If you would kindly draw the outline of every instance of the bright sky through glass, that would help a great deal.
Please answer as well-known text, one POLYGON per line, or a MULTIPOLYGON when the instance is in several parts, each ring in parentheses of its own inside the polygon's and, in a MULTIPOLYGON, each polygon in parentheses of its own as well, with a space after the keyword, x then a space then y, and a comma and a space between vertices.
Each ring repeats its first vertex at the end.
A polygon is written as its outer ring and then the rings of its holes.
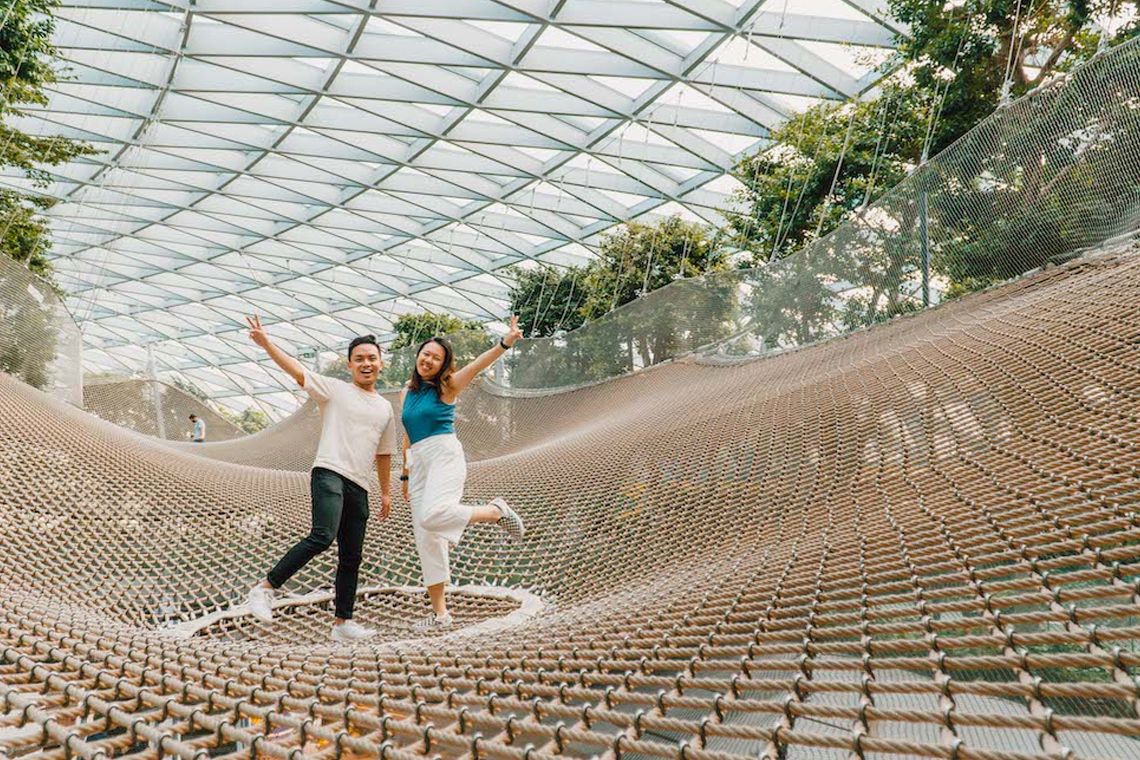
MULTIPOLYGON (((53 87, 50 103, 18 124, 35 135, 59 133, 92 141, 103 153, 58 169, 50 193, 61 200, 50 212, 58 277, 84 327, 87 371, 136 372, 149 366, 182 374, 225 403, 243 409, 254 395, 280 412, 294 402, 245 334, 244 314, 258 312, 273 335, 295 348, 338 349, 357 333, 387 334, 399 314, 427 310, 487 321, 501 319, 507 306, 501 270, 512 265, 582 264, 604 231, 637 215, 678 213, 716 225, 734 182, 725 174, 795 109, 822 99, 854 98, 874 86, 895 34, 876 0, 565 0, 383 0, 370 12, 367 0, 65 0, 58 13, 56 41, 71 66, 70 77, 53 87)), ((0 181, 26 190, 26 182, 8 173, 0 181)))

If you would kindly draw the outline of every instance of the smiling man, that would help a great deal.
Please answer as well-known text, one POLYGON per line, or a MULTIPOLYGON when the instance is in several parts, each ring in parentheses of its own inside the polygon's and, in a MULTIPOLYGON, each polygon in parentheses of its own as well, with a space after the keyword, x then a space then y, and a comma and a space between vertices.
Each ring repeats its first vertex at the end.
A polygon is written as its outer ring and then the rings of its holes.
POLYGON ((327 550, 335 539, 339 556, 335 584, 335 616, 332 639, 345 644, 364 639, 376 633, 353 622, 352 618, 366 526, 369 517, 368 496, 373 466, 376 470, 381 488, 381 519, 386 519, 390 511, 390 456, 396 449, 397 433, 391 404, 376 392, 375 385, 384 361, 374 335, 355 338, 348 347, 348 366, 354 382, 350 383, 312 373, 271 343, 257 316, 248 319, 252 341, 266 350, 275 363, 302 386, 321 411, 321 431, 317 454, 311 471, 312 525, 309 535, 300 541, 270 570, 265 580, 252 588, 247 599, 251 614, 264 621, 272 620, 272 600, 276 590, 317 555, 327 550))

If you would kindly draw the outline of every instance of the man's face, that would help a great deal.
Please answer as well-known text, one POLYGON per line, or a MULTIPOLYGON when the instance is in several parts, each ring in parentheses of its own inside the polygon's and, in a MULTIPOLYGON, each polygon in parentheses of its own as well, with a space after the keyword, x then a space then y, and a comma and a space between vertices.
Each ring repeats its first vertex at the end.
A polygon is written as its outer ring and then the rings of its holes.
POLYGON ((348 363, 348 367, 352 374, 353 380, 356 385, 367 388, 373 387, 383 366, 380 352, 377 346, 365 343, 357 346, 353 349, 348 363))

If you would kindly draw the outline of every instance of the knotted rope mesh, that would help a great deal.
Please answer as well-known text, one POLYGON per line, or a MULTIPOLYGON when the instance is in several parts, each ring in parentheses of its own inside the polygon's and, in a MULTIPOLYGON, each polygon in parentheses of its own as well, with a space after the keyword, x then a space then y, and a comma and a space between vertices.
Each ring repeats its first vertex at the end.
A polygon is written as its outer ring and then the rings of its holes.
MULTIPOLYGON (((764 758, 1126 758, 1140 756, 1140 526, 1136 513, 1140 456, 1140 255, 1127 243, 845 338, 755 361, 751 353, 773 347, 761 319, 714 340, 728 348, 565 392, 530 398, 487 381, 461 398, 459 431, 471 459, 468 500, 505 496, 528 520, 527 540, 505 545, 491 528, 473 527, 454 554, 456 631, 417 636, 411 626, 426 610, 406 505, 397 497, 390 520, 370 522, 358 618, 381 631, 377 639, 349 648, 327 641, 334 556, 322 555, 294 578, 290 602, 266 625, 239 607, 246 590, 310 524, 306 469, 314 422, 311 408, 256 436, 198 447, 155 440, 93 417, 53 395, 45 374, 0 374, 0 758, 322 758, 553 760, 556 756, 684 760, 764 758)), ((573 383, 601 380, 646 358, 627 330, 623 364, 571 363, 573 383)), ((1101 236, 1121 230, 1129 204, 1096 220, 1101 236)), ((2 291, 15 310, 30 296, 11 277, 2 291)), ((846 291, 803 258, 803 268, 836 295, 846 291)), ((14 329, 17 343, 42 334, 34 320, 14 329)), ((54 345, 39 352, 44 368, 58 361, 54 345)), ((554 365, 535 360, 534 384, 554 365)), ((1050 251, 1094 241, 1080 235, 1050 251)), ((740 281, 732 296, 761 292, 740 281)), ((1135 169, 1124 150, 1119 177, 1135 169)), ((698 342, 674 344, 674 359, 698 342)), ((518 357, 507 380, 521 381, 518 357)))
MULTIPOLYGON (((1131 40, 992 115, 844 225, 791 256, 759 267, 676 281, 567 334, 522 342, 503 364, 496 381, 517 390, 571 387, 619 376, 699 349, 730 357, 750 357, 828 339, 1066 259, 1075 252, 1140 226, 1140 40, 1131 40)), ((396 363, 410 367, 410 357, 396 357, 396 363)))
POLYGON ((503 399, 478 390, 463 398, 461 433, 472 456, 469 497, 507 496, 528 519, 528 539, 505 545, 490 529, 474 528, 454 554, 458 632, 417 638, 410 626, 425 610, 406 505, 398 498, 389 521, 370 523, 358 617, 382 630, 377 641, 347 649, 327 642, 333 557, 323 554, 294 580, 299 596, 267 626, 232 608, 277 555, 308 528, 306 473, 211 461, 97 420, 6 375, 0 381, 0 408, 9 424, 0 467, 0 750, 9 756, 154 757, 345 755, 529 758, 620 756, 725 760, 756 756, 1059 757, 1134 757, 1140 735, 1140 522, 1137 517, 1140 259, 1129 250, 1094 257, 822 346, 727 368, 680 362, 555 397, 503 399), (497 628, 484 625, 517 614, 520 601, 495 589, 525 589, 543 602, 538 612, 497 628), (213 616, 188 638, 173 637, 168 626, 213 616))
POLYGON ((83 406, 83 371, 81 359, 81 332, 63 303, 51 287, 22 266, 14 265, 6 259, 0 269, 0 371, 53 394, 77 406, 83 406))
POLYGON ((205 421, 208 441, 226 441, 245 437, 245 432, 213 409, 204 401, 177 387, 161 381, 147 379, 114 377, 83 381, 83 408, 98 417, 143 434, 172 441, 186 441, 192 433, 193 424, 188 420, 190 413, 205 421))

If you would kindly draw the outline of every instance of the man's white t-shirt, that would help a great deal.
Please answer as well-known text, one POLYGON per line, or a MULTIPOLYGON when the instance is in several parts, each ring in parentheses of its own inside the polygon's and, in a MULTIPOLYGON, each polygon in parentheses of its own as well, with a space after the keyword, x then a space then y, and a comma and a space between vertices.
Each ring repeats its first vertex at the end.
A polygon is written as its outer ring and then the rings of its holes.
POLYGON ((370 491, 371 474, 375 471, 375 456, 396 453, 397 433, 393 410, 390 402, 377 393, 364 391, 354 384, 305 371, 304 375, 304 389, 318 406, 321 416, 321 431, 317 454, 312 466, 330 469, 370 491))
POLYGON ((205 423, 201 418, 194 422, 193 433, 193 439, 197 441, 204 441, 206 434, 206 427, 205 423))

